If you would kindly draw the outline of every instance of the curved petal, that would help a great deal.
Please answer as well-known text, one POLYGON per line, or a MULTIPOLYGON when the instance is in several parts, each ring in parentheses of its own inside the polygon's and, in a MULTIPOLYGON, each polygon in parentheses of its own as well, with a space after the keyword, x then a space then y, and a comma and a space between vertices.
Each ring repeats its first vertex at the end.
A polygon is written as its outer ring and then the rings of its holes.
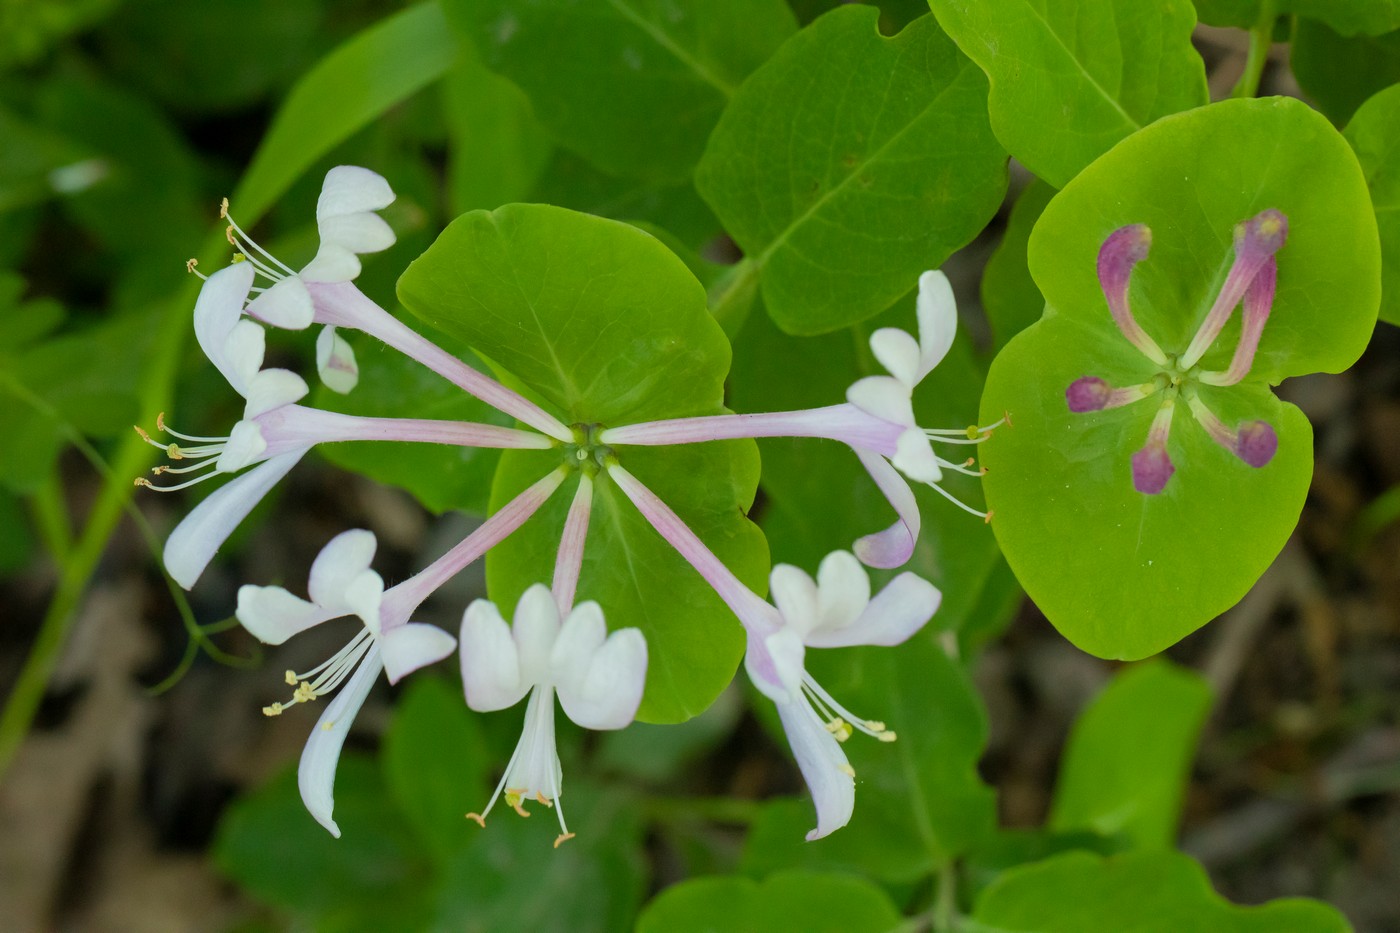
POLYGON ((347 394, 357 385, 359 372, 354 350, 348 342, 338 334, 335 326, 325 326, 317 337, 316 346, 316 359, 318 373, 323 384, 329 389, 339 394, 347 394))
POLYGON ((854 782, 847 759, 838 741, 818 718, 804 698, 790 702, 777 704, 777 710, 795 759, 811 794, 816 809, 817 826, 805 835, 808 842, 818 839, 846 825, 852 816, 854 804, 854 782))
POLYGON ((378 643, 386 673, 391 684, 395 684, 403 677, 412 672, 441 660, 451 654, 456 646, 456 641, 450 634, 435 626, 421 623, 408 623, 394 628, 379 637, 378 643))
POLYGON ((918 342, 906 332, 897 328, 881 328, 873 333, 870 338, 870 346, 873 354, 892 376, 906 386, 912 388, 917 382, 920 375, 921 352, 918 342))
POLYGON ((342 283, 351 281, 359 275, 362 265, 355 253, 333 243, 322 241, 314 258, 300 271, 299 276, 308 282, 342 283))
POLYGON ((470 604, 464 614, 459 640, 460 644, 459 658, 467 705, 473 710, 484 712, 507 708, 519 702, 531 685, 521 681, 519 655, 509 627, 493 603, 479 599, 470 604))
POLYGON ((267 449, 267 445, 260 426, 256 421, 242 420, 234 425, 229 437, 217 459, 216 471, 226 473, 234 473, 261 460, 267 449))
POLYGON ((229 378, 230 384, 246 399, 251 391, 251 382, 258 375, 265 357, 266 341, 264 328, 252 320, 240 319, 228 332, 222 345, 222 351, 225 363, 233 373, 229 378))
POLYGON ((322 606, 340 608, 347 613, 354 611, 346 597, 346 592, 357 577, 369 569, 377 548, 377 539, 372 532, 362 529, 352 529, 336 535, 322 548, 311 567, 308 589, 312 600, 322 606))
POLYGON ((804 636, 818 624, 818 591, 816 582, 800 568, 786 564, 779 564, 774 566, 770 575, 770 594, 786 625, 792 628, 800 636, 804 636))
POLYGON ((550 800, 557 800, 562 790, 562 768, 558 757, 554 721, 554 692, 545 686, 531 693, 524 718, 521 737, 507 767, 503 785, 508 793, 513 791, 522 797, 531 798, 540 795, 550 800))
POLYGON ((567 684, 561 681, 556 688, 563 709, 572 721, 585 728, 596 730, 620 729, 632 722, 641 701, 646 680, 647 648, 644 636, 638 628, 628 628, 614 632, 592 655, 583 677, 567 684))
POLYGON ((807 641, 808 647, 825 648, 871 645, 891 646, 902 643, 927 623, 941 603, 941 592, 929 582, 911 572, 901 574, 883 588, 852 623, 842 628, 825 630, 813 634, 807 641))
POLYGON ((872 416, 891 423, 909 427, 915 424, 909 387, 892 376, 873 376, 860 379, 849 387, 846 397, 849 402, 872 416))
POLYGON ((335 612, 298 597, 281 587, 245 585, 238 590, 236 617, 246 630, 266 644, 281 644, 292 636, 320 623, 336 617, 335 612))
MULTIPOLYGON (((838 550, 827 555, 819 565, 817 578, 818 598, 817 624, 814 628, 813 635, 837 630, 852 624, 865 609, 870 599, 870 583, 868 573, 852 553, 838 550)), ((804 640, 810 645, 814 643, 811 637, 804 640)))
POLYGON ((891 461, 894 467, 916 482, 935 483, 942 479, 942 470, 934 453, 929 438, 916 428, 911 428, 904 431, 897 440, 895 453, 891 461))
POLYGON ((163 558, 167 571, 184 589, 190 589, 218 550, 237 525, 245 518, 275 484, 283 478, 305 453, 304 449, 280 455, 239 476, 201 501, 173 530, 165 545, 163 558))
POLYGON ((957 321, 956 303, 951 286, 947 278, 941 271, 929 270, 920 276, 916 310, 919 325, 920 363, 915 383, 922 380, 946 355, 955 337, 957 321))
POLYGON ((318 222, 330 217, 367 211, 380 210, 393 202, 396 196, 385 178, 365 167, 343 165, 331 168, 326 174, 318 200, 316 214, 318 222))
POLYGON ((552 645, 549 662, 549 680, 557 685, 568 685, 575 686, 582 683, 592 663, 594 654, 603 646, 608 636, 604 613, 596 601, 586 601, 575 606, 561 625, 557 636, 552 645))
POLYGON ((308 394, 309 388, 303 378, 287 369, 267 369, 256 373, 248 382, 244 418, 251 419, 270 411, 295 403, 308 394))
POLYGON ((792 629, 784 628, 768 636, 748 635, 745 659, 745 668, 755 686, 776 703, 781 704, 800 700, 802 679, 804 675, 805 648, 800 637, 792 629))
POLYGON ((248 314, 270 325, 284 329, 303 330, 311 324, 314 316, 314 306, 309 290, 299 276, 289 275, 271 285, 249 304, 246 309, 248 314))
POLYGON ((243 262, 233 264, 210 275, 202 286, 194 308, 193 321, 197 341, 207 358, 216 366, 227 381, 241 394, 242 386, 238 376, 225 355, 225 343, 239 321, 243 310, 243 303, 252 287, 255 271, 250 263, 243 262))
POLYGON ((372 570, 367 570, 353 577, 344 594, 344 602, 374 633, 379 634, 382 626, 381 607, 384 590, 383 580, 378 573, 372 570))
POLYGON ((379 652, 371 649, 350 679, 329 703, 305 745, 298 768, 298 785, 303 802, 312 816, 336 838, 340 838, 340 829, 332 817, 334 802, 333 793, 336 768, 342 747, 355 718, 383 668, 379 652))
POLYGON ((908 484, 896 469, 877 454, 856 448, 855 452, 875 482, 897 513, 898 521, 883 531, 862 537, 853 544, 853 551, 862 563, 875 568, 891 568, 901 566, 911 557, 920 531, 921 521, 916 500, 908 484))
POLYGON ((549 587, 539 582, 528 588, 518 602, 513 616, 512 635, 519 652, 519 669, 522 682, 532 685, 548 681, 551 656, 560 628, 559 612, 549 587))
POLYGON ((395 244, 395 236, 390 225, 375 213, 359 212, 326 218, 318 224, 322 243, 331 243, 357 254, 379 252, 395 244))

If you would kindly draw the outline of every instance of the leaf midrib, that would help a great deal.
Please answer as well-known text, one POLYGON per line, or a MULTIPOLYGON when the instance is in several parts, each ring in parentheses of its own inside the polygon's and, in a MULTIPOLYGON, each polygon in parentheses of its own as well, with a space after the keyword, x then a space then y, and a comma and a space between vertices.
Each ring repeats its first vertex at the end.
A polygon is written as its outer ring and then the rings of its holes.
POLYGON ((654 42, 695 73, 700 78, 722 93, 727 98, 731 98, 735 92, 735 86, 722 79, 677 43, 661 28, 643 17, 621 0, 608 0, 609 4, 621 15, 650 37, 654 42))
POLYGON ((1054 30, 1044 16, 1029 3, 1023 0, 1022 4, 1043 27, 1090 86, 1109 102, 1112 106, 1134 130, 1142 129, 1142 125, 1125 110, 1117 99, 1105 89, 1085 67, 1063 40, 1054 30))

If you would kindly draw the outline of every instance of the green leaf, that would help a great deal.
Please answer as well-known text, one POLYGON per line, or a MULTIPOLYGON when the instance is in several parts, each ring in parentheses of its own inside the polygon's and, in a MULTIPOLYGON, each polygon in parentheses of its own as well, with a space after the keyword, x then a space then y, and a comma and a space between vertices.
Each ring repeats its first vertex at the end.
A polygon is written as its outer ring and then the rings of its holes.
POLYGON ((336 775, 336 819, 342 830, 342 838, 334 838, 307 813, 298 793, 295 771, 290 770, 227 808, 211 850, 218 868, 263 902, 314 917, 351 915, 384 901, 404 909, 422 899, 421 878, 426 868, 398 813, 389 805, 375 763, 358 754, 343 754, 336 775))
MULTIPOLYGON (((985 419, 1010 412, 1015 422, 981 447, 996 538, 1022 585, 1060 631, 1080 648, 1103 657, 1137 659, 1160 651, 1234 604, 1274 559, 1296 522, 1311 476, 1312 431, 1301 411, 1276 399, 1268 388, 1290 375, 1347 369, 1368 343, 1379 298, 1379 248, 1364 178, 1349 147, 1321 116, 1295 100, 1277 99, 1229 101, 1160 121, 1119 145, 1074 180, 1048 206, 1030 238, 1030 268, 1049 305, 1044 318, 1012 340, 992 365, 981 408, 985 419), (1268 207, 1281 210, 1289 219, 1289 241, 1278 257, 1279 286, 1253 368, 1240 386, 1219 389, 1184 379, 1228 426, 1263 418, 1278 432, 1279 452, 1263 469, 1250 468, 1207 435, 1181 404, 1169 441, 1176 474, 1159 496, 1139 495, 1131 483, 1130 455, 1142 447, 1163 395, 1106 411, 1076 414, 1067 410, 1065 388, 1087 373, 1124 387, 1153 381, 1159 369, 1121 337, 1110 316, 1095 273, 1098 249, 1113 229, 1144 222, 1154 234, 1151 255, 1133 272, 1132 307, 1141 325, 1170 354, 1183 352, 1214 297, 1229 262, 1233 227, 1268 207)), ((1198 366, 1205 371, 1226 369, 1240 333, 1232 322, 1198 366)))
MULTIPOLYGON (((565 423, 617 425, 660 418, 720 413, 729 345, 706 309, 704 290, 678 258, 647 233, 628 225, 542 205, 509 205, 492 213, 474 212, 457 219, 399 281, 402 303, 430 324, 467 343, 555 410, 565 423)), ((680 721, 705 709, 732 676, 742 649, 742 630, 717 596, 659 536, 608 479, 599 474, 579 596, 602 603, 612 627, 640 626, 649 643, 648 687, 639 716, 646 721, 680 721)), ((621 449, 616 454, 624 466, 666 501, 745 583, 763 593, 768 551, 761 534, 744 516, 755 493, 759 469, 756 446, 747 440, 666 448, 621 449)), ((532 521, 488 555, 487 568, 491 596, 507 613, 527 586, 549 580, 574 484, 571 480, 532 521)), ((573 455, 557 450, 506 453, 497 472, 490 506, 495 509, 573 455)))
POLYGON ((852 821, 839 832, 809 843, 803 840, 814 821, 810 802, 802 801, 799 807, 785 802, 765 808, 747 841, 742 866, 747 873, 761 874, 786 866, 852 871, 891 882, 913 881, 967 851, 995 826, 995 794, 980 778, 975 767, 986 744, 987 717, 965 671, 945 653, 931 633, 924 632, 902 645, 808 653, 808 666, 818 681, 843 704, 860 715, 884 722, 899 735, 892 744, 853 740, 846 749, 857 775, 857 799, 852 821))
POLYGON ((973 920, 1000 933, 1080 933, 1087 930, 1130 930, 1134 933, 1177 933, 1186 929, 1198 933, 1348 933, 1350 926, 1334 907, 1305 899, 1280 899, 1258 907, 1238 907, 1230 904, 1213 891, 1205 871, 1189 857, 1172 851, 1126 853, 1105 859, 1085 852, 1072 852, 1009 871, 989 887, 978 900, 973 920))
MULTIPOLYGON (((428 509, 438 514, 455 509, 482 516, 486 512, 492 479, 501 454, 498 450, 428 444, 407 444, 396 442, 358 442, 320 445, 317 449, 325 458, 336 465, 408 491, 428 509)), ((322 387, 315 392, 314 407, 368 417, 405 417, 454 420, 511 426, 513 421, 403 354, 388 350, 375 341, 353 340, 361 373, 358 386, 346 396, 322 387)), ((476 360, 466 351, 456 351, 459 357, 475 364, 476 360)))
POLYGON ((1169 848, 1174 840, 1196 744, 1212 699, 1210 687, 1199 675, 1160 659, 1122 670, 1076 720, 1063 758, 1048 825, 1054 831, 1090 830, 1103 835, 1126 834, 1136 848, 1169 848))
POLYGON ((465 813, 481 808, 480 794, 486 782, 487 754, 475 719, 468 713, 460 687, 435 676, 422 675, 411 680, 395 708, 393 718, 384 738, 381 761, 389 794, 438 862, 445 861, 452 853, 478 839, 481 828, 463 818, 465 813))
POLYGON ((459 851, 443 869, 432 907, 435 919, 427 929, 449 933, 489 933, 500 930, 525 930, 543 933, 609 933, 630 928, 644 894, 647 865, 642 853, 643 827, 635 801, 624 792, 603 790, 569 778, 561 801, 568 802, 568 825, 577 836, 554 848, 551 844, 560 831, 552 810, 536 810, 533 820, 518 820, 502 806, 484 829, 470 825, 477 838, 470 847, 459 851))
POLYGON ((1391 323, 1400 325, 1400 85, 1379 93, 1365 104, 1347 126, 1345 136, 1355 151, 1370 190, 1381 241, 1382 279, 1380 317, 1391 323))
POLYGON ((887 933, 900 927, 903 918, 884 892, 869 882, 849 875, 787 870, 760 882, 734 877, 701 878, 671 885, 651 902, 638 921, 637 933, 714 933, 741 929, 745 933, 786 933, 795 929, 815 933, 887 933))
POLYGON ((1309 20, 1298 20, 1293 35, 1290 63, 1300 86, 1322 111, 1338 125, 1346 124, 1361 105, 1375 93, 1400 81, 1400 30, 1372 37, 1365 36, 1350 38, 1339 35, 1324 24, 1309 20))
POLYGON ((876 8, 852 5, 831 11, 796 35, 743 85, 713 133, 696 175, 696 185, 761 276, 762 296, 772 318, 788 333, 818 335, 870 317, 910 290, 921 270, 935 268, 982 229, 1001 203, 1006 181, 1004 154, 986 123, 986 80, 926 15, 891 39, 878 34, 876 8))
POLYGON ((1007 150, 1040 177, 1060 189, 1084 167, 1125 137, 1163 116, 1205 104, 1208 100, 1204 64, 1190 43, 1196 17, 1189 0, 1144 4, 1137 0, 1006 0, 994 4, 972 0, 929 0, 936 17, 963 52, 979 64, 990 80, 991 127, 1007 150))
POLYGON ((995 349, 1000 350, 1010 339, 1039 319, 1044 309, 1044 298, 1031 276, 1027 262, 1027 249, 1032 228, 1055 193, 1055 189, 1039 179, 1034 179, 1016 199, 1001 241, 985 266, 981 283, 981 299, 992 330, 995 349))
MULTIPOLYGON (((1296 15, 1300 24, 1319 20, 1345 35, 1377 35, 1400 27, 1400 0, 1269 0, 1269 11, 1272 16, 1296 15)), ((1232 26, 1249 30, 1260 22, 1264 5, 1263 0, 1194 0, 1201 22, 1217 26, 1232 26)))
POLYGON ((395 104, 447 73, 457 57, 456 43, 436 1, 414 5, 362 32, 330 54, 302 78, 283 103, 232 198, 241 217, 259 217, 286 188, 328 150, 395 104))
POLYGON ((609 174, 658 180, 682 180, 690 174, 717 119, 744 77, 767 58, 797 28, 791 12, 781 0, 608 0, 596 3, 559 0, 522 4, 501 0, 446 0, 451 22, 475 43, 487 65, 519 84, 529 97, 540 120, 560 142, 609 174))

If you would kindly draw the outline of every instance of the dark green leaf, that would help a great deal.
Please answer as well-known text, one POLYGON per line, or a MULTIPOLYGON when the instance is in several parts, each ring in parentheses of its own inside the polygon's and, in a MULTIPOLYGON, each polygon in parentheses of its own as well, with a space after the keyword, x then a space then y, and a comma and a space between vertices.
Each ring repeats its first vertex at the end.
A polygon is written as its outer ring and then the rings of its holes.
POLYGON ((1400 87, 1393 87, 1378 94, 1365 104, 1347 126, 1345 135, 1357 155, 1369 187, 1381 241, 1382 275, 1381 318, 1395 324, 1400 324, 1400 87))
POLYGON ((1290 60, 1294 74, 1305 93, 1338 125, 1346 124, 1361 104, 1378 91, 1400 81, 1400 30, 1372 37, 1364 36, 1349 38, 1339 35, 1324 24, 1310 20, 1299 20, 1294 31, 1290 60))
POLYGON ((992 330, 995 349, 1000 350, 1014 336, 1039 319, 1044 309, 1044 298, 1031 276, 1027 262, 1027 248, 1032 228, 1051 198, 1056 192, 1050 185, 1038 179, 1033 179, 1017 198, 1001 241, 985 267, 981 284, 981 299, 992 330))

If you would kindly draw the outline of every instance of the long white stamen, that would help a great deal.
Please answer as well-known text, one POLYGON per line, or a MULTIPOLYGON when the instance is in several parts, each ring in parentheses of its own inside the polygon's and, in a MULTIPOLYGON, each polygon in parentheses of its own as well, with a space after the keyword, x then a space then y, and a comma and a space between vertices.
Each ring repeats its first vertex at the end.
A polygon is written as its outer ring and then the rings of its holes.
POLYGON ((823 711, 823 715, 829 723, 837 719, 854 728, 883 742, 895 741, 895 733, 887 729, 884 723, 860 718, 836 701, 811 675, 804 672, 803 687, 810 699, 823 711))
MULTIPOLYGON (((281 268, 288 275, 293 275, 297 273, 259 245, 244 231, 239 226, 228 211, 228 203, 226 198, 221 207, 221 214, 228 222, 230 227, 241 240, 276 266, 281 268)), ((275 276, 280 279, 283 276, 275 276)))
POLYGON ((202 474, 195 478, 173 486, 157 486, 144 477, 137 477, 134 481, 135 485, 141 486, 159 492, 172 492, 182 490, 198 484, 218 475, 216 470, 202 474))
POLYGON ((991 513, 980 511, 964 503, 958 499, 939 485, 934 483, 926 483, 926 485, 933 489, 952 503, 963 510, 988 522, 991 520, 991 513))

